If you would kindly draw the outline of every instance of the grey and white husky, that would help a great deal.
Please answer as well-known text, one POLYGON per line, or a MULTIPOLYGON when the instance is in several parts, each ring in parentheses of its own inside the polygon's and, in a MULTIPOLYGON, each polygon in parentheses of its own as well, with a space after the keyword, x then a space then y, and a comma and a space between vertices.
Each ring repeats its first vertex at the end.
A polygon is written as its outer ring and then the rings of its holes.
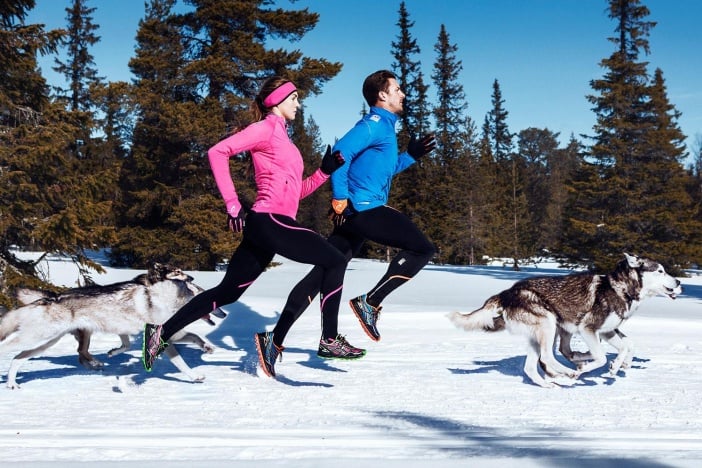
POLYGON ((618 355, 611 364, 610 375, 614 377, 620 369, 629 366, 633 358, 633 347, 630 340, 617 329, 634 313, 642 299, 660 294, 673 298, 682 292, 680 281, 668 274, 659 262, 624 253, 625 258, 618 263, 613 272, 606 275, 581 273, 559 276, 546 276, 530 278, 519 281, 509 288, 487 299, 481 308, 467 314, 452 312, 448 318, 458 327, 466 330, 498 331, 504 329, 527 338, 529 344, 524 369, 525 374, 536 384, 545 387, 554 387, 554 383, 545 379, 538 371, 539 365, 548 376, 577 378, 582 374, 604 366, 608 362, 600 341, 601 336, 618 350, 618 355), (556 334, 560 335, 561 350, 567 358, 578 365, 577 371, 565 366, 556 360, 553 349, 556 334), (570 348, 570 337, 578 333, 589 348, 589 353, 573 353, 570 348))
MULTIPOLYGON (((15 378, 20 367, 28 358, 38 355, 56 343, 66 334, 73 333, 79 341, 79 354, 81 363, 94 368, 102 364, 87 352, 91 334, 97 332, 117 334, 121 337, 122 346, 109 351, 108 355, 113 356, 130 349, 130 336, 142 332, 145 323, 163 323, 181 307, 202 290, 192 282, 193 278, 179 269, 168 265, 154 264, 147 272, 127 281, 106 285, 89 286, 71 289, 59 294, 49 294, 33 290, 18 291, 18 299, 25 304, 0 316, 0 350, 13 349, 23 350, 14 357, 10 365, 6 384, 8 388, 19 388, 15 378)), ((205 352, 212 353, 214 348, 199 336, 182 329, 171 338, 170 342, 188 342, 196 344, 205 352)), ((191 379, 197 381, 205 378, 195 375, 183 360, 174 346, 168 346, 165 353, 177 368, 191 379)))

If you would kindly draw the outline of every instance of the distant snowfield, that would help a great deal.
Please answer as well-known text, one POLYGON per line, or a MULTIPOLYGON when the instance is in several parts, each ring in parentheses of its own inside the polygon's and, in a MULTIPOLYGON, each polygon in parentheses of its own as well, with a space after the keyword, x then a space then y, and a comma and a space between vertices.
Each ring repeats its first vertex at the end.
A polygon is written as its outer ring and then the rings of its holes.
MULTIPOLYGON (((368 348, 368 355, 356 362, 325 361, 315 356, 321 328, 318 301, 313 304, 288 334, 282 362, 276 364, 277 380, 259 374, 252 334, 273 327, 289 291, 310 267, 277 258, 282 264, 264 273, 239 302, 225 307, 230 315, 214 328, 200 321, 191 326, 218 348, 208 356, 191 347, 179 347, 186 361, 208 377, 203 383, 189 383, 166 358, 159 359, 152 374, 144 372, 140 360, 141 336, 136 336, 131 351, 111 359, 105 353, 119 343, 117 336, 94 335, 91 351, 109 365, 95 373, 78 365, 75 338, 67 335, 44 355, 28 361, 18 375, 19 391, 4 388, 7 369, 15 352, 0 352, 0 451, 4 466, 207 466, 398 467, 449 466, 528 467, 547 466, 702 467, 702 375, 702 277, 681 278, 684 290, 679 299, 652 298, 621 328, 636 344, 634 366, 614 379, 605 377, 607 368, 586 375, 568 387, 545 389, 535 386, 522 375, 526 347, 519 337, 507 334, 466 333, 453 327, 445 315, 452 311, 471 312, 490 296, 529 274, 564 274, 548 264, 514 273, 510 268, 430 266, 386 299, 378 326, 383 338, 378 344, 367 339, 345 301, 372 288, 387 266, 381 262, 353 259, 347 272, 339 328, 354 345, 368 348)), ((41 267, 55 284, 76 286, 77 271, 71 263, 52 258, 41 267)), ((107 273, 92 278, 103 285, 132 278, 142 271, 107 268, 107 273)), ((224 272, 190 272, 201 287, 217 285, 224 272)))

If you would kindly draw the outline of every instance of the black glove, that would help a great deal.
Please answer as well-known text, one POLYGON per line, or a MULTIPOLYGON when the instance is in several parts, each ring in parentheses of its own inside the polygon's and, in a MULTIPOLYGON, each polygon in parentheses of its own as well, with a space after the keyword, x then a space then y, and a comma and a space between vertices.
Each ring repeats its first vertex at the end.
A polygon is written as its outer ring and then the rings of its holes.
POLYGON ((243 230, 245 223, 245 213, 243 209, 240 209, 236 215, 232 215, 231 213, 227 213, 227 221, 228 227, 231 231, 236 232, 240 232, 243 230))
POLYGON ((431 152, 435 148, 436 144, 435 138, 434 134, 427 134, 417 141, 413 135, 408 143, 407 152, 413 159, 418 160, 422 157, 431 152))
POLYGON ((323 173, 327 175, 330 175, 345 163, 345 159, 339 150, 332 153, 330 144, 328 146, 320 167, 323 173))

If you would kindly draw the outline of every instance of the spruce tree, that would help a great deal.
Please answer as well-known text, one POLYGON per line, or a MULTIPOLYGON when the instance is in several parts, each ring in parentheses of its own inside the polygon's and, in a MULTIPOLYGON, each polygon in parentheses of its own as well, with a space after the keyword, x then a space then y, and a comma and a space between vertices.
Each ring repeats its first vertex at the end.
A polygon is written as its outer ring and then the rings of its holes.
POLYGON ((396 40, 391 43, 392 53, 394 60, 392 67, 405 93, 404 110, 400 118, 401 125, 400 144, 405 146, 410 136, 426 132, 428 128, 428 120, 425 110, 428 86, 424 84, 421 69, 421 61, 416 57, 422 52, 410 29, 416 24, 411 20, 404 1, 400 4, 398 23, 399 33, 396 40))
MULTIPOLYGON (((457 233, 464 232, 471 207, 468 203, 468 195, 469 185, 464 172, 469 168, 465 163, 473 156, 466 153, 470 148, 467 136, 471 123, 470 118, 465 115, 467 107, 464 90, 459 76, 463 66, 457 55, 458 47, 450 42, 450 36, 442 23, 434 48, 436 56, 431 76, 436 90, 436 104, 432 111, 436 126, 436 148, 431 157, 427 158, 428 174, 425 186, 424 205, 427 233, 437 246, 438 260, 442 262, 455 262, 457 258, 455 241, 457 233), (435 221, 441 219, 441 224, 435 221)), ((464 250, 462 245, 459 250, 464 250)))
POLYGON ((461 142, 461 135, 464 129, 464 113, 467 107, 464 89, 459 76, 463 68, 462 62, 457 57, 458 45, 450 43, 450 37, 445 27, 442 23, 437 41, 434 47, 436 58, 431 76, 436 89, 437 98, 433 113, 436 124, 437 149, 434 157, 439 159, 440 164, 456 157, 462 149, 461 142))
POLYGON ((673 269, 682 267, 697 256, 693 231, 699 232, 692 220, 696 211, 689 197, 682 196, 687 183, 681 163, 684 153, 681 134, 676 122, 678 114, 667 99, 661 71, 651 80, 647 72, 648 63, 640 60, 640 53, 649 54, 648 34, 655 23, 646 20, 650 11, 637 0, 609 0, 609 17, 617 22, 616 35, 609 40, 616 46, 612 55, 600 62, 606 72, 602 78, 590 82, 595 94, 588 96, 597 117, 593 144, 589 149, 589 157, 593 163, 574 186, 588 191, 590 196, 586 198, 575 192, 569 222, 568 255, 577 260, 587 260, 597 269, 608 270, 619 260, 624 251, 656 257, 673 269))
MULTIPOLYGON (((555 162, 558 149, 558 134, 552 132, 547 129, 539 129, 531 127, 519 132, 517 136, 517 155, 523 166, 523 185, 527 208, 526 213, 528 218, 521 221, 522 230, 521 245, 524 249, 521 256, 528 258, 538 255, 542 249, 547 247, 542 236, 546 232, 550 232, 554 226, 546 223, 551 201, 551 189, 557 192, 557 188, 550 185, 550 178, 553 173, 551 164, 555 162)), ((552 218, 548 220, 553 222, 552 218)))
POLYGON ((699 208, 687 191, 690 184, 690 176, 684 168, 684 162, 688 156, 684 143, 685 137, 677 123, 681 113, 669 102, 662 70, 657 67, 649 88, 651 108, 651 127, 644 137, 643 143, 646 148, 642 160, 645 164, 637 164, 636 169, 642 171, 634 176, 640 182, 642 197, 635 201, 641 204, 638 210, 641 219, 635 225, 641 234, 637 241, 643 253, 659 259, 661 251, 668 265, 676 271, 702 260, 701 225, 698 220, 699 208))
POLYGON ((0 107, 3 111, 0 115, 5 125, 19 122, 26 118, 21 109, 29 109, 35 112, 42 112, 49 101, 46 81, 39 71, 36 59, 37 54, 46 55, 54 52, 63 36, 64 32, 60 30, 46 31, 41 24, 24 24, 28 12, 35 7, 35 0, 3 0, 0 10, 0 107))
POLYGON ((494 216, 491 221, 493 225, 491 231, 494 235, 490 240, 494 254, 499 256, 512 258, 514 270, 519 269, 519 260, 524 257, 526 253, 523 243, 526 227, 525 222, 528 218, 526 195, 524 191, 523 172, 523 162, 518 154, 514 152, 513 140, 514 136, 509 130, 507 123, 508 112, 504 107, 504 102, 498 80, 493 81, 493 90, 491 99, 492 107, 487 116, 485 129, 487 133, 491 147, 491 151, 496 167, 497 184, 495 187, 496 195, 494 216))
MULTIPOLYGON (((81 177, 81 146, 76 144, 76 138, 84 128, 82 116, 71 113, 49 100, 49 91, 37 65, 37 54, 54 53, 64 32, 60 31, 44 32, 42 25, 27 25, 23 22, 28 9, 34 5, 33 1, 8 1, 0 11, 0 46, 3 65, 1 72, 4 78, 0 84, 0 107, 5 111, 0 134, 0 205, 2 212, 0 216, 0 254, 3 266, 12 265, 31 277, 38 278, 40 274, 34 270, 35 263, 24 265, 12 255, 11 247, 29 248, 47 253, 56 253, 72 257, 82 269, 84 279, 89 282, 90 268, 101 272, 101 267, 87 258, 85 250, 110 245, 113 233, 110 218, 110 204, 102 198, 105 188, 104 181, 96 177, 81 177)), ((5 267, 2 279, 5 287, 12 276, 5 267)))
MULTIPOLYGON (((304 176, 308 176, 315 172, 320 166, 322 158, 326 149, 326 145, 322 143, 319 128, 313 118, 307 119, 303 107, 298 110, 298 116, 290 123, 292 137, 303 157, 305 169, 304 176)), ((297 219, 300 224, 317 232, 326 237, 331 233, 332 225, 328 217, 329 213, 331 196, 331 182, 327 182, 302 200, 298 212, 297 219)))
MULTIPOLYGON (((396 75, 406 97, 403 106, 403 112, 400 116, 400 126, 398 134, 398 145, 401 152, 405 149, 411 137, 419 138, 430 131, 430 125, 429 121, 430 113, 427 94, 429 86, 425 84, 421 68, 421 62, 417 57, 421 51, 411 30, 414 26, 414 21, 410 20, 410 15, 406 8, 405 2, 401 2, 398 21, 399 33, 396 40, 391 43, 393 59, 392 68, 396 75)), ((423 191, 429 187, 426 183, 428 160, 420 160, 412 167, 395 178, 390 195, 390 204, 409 216, 419 226, 423 226, 422 216, 427 213, 421 209, 425 199, 423 191)))
MULTIPOLYGON (((207 0, 185 0, 185 5, 192 8, 174 13, 174 0, 151 0, 137 35, 137 54, 129 63, 135 78, 135 103, 139 109, 134 130, 132 152, 125 162, 120 185, 123 189, 118 211, 120 223, 120 241, 113 251, 115 260, 125 264, 142 265, 154 260, 174 262, 185 268, 211 268, 231 253, 240 238, 225 230, 224 205, 219 196, 207 160, 207 149, 226 136, 250 123, 249 106, 264 79, 274 74, 282 75, 294 81, 302 95, 320 93, 323 84, 339 72, 341 64, 304 56, 299 50, 267 49, 267 39, 280 38, 295 42, 316 25, 319 16, 306 10, 268 9, 269 1, 207 0)), ((244 153, 231 158, 231 170, 240 197, 253 201, 254 192, 250 158, 244 153)))
POLYGON ((101 82, 96 69, 94 60, 89 48, 99 42, 100 38, 94 33, 100 27, 93 22, 92 15, 97 9, 88 7, 85 0, 73 0, 71 7, 66 8, 68 26, 66 38, 64 45, 67 57, 65 61, 55 58, 56 65, 53 69, 58 73, 63 75, 68 85, 69 90, 57 89, 58 95, 68 100, 68 108, 72 111, 87 111, 92 109, 93 103, 90 94, 90 87, 101 82))
MULTIPOLYGON (((547 197, 543 216, 543 221, 539 228, 539 236, 536 244, 542 249, 559 257, 564 236, 564 226, 570 185, 583 160, 583 144, 572 135, 565 148, 559 148, 547 154, 547 161, 548 175, 545 190, 547 197)), ((534 209, 540 209, 533 204, 534 209)))

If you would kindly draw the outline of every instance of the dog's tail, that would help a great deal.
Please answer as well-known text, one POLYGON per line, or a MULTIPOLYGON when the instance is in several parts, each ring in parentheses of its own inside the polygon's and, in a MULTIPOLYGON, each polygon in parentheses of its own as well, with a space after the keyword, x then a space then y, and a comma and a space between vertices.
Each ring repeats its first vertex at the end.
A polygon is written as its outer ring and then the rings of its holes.
POLYGON ((448 315, 449 320, 457 327, 469 331, 474 331, 478 330, 490 332, 500 331, 505 328, 505 322, 502 314, 504 310, 497 296, 493 296, 487 300, 482 307, 468 314, 463 314, 454 311, 448 315))

